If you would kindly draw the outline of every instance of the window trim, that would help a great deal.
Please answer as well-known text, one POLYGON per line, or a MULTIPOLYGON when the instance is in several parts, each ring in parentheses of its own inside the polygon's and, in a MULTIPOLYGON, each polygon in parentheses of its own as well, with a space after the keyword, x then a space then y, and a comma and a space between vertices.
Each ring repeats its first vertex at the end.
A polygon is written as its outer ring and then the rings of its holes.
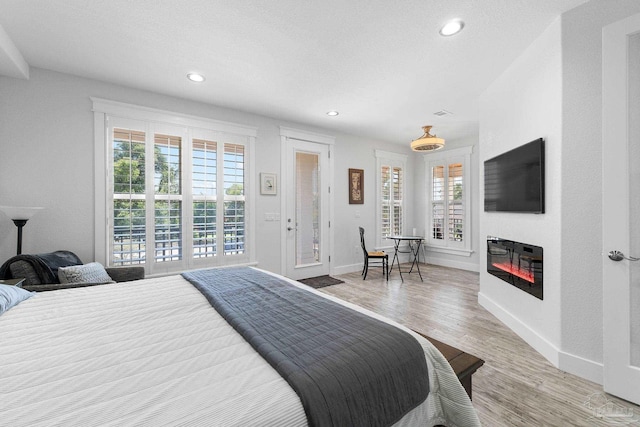
POLYGON ((423 155, 425 167, 425 172, 427 195, 425 222, 425 244, 429 251, 455 255, 460 255, 469 256, 474 252, 471 248, 472 225, 471 206, 471 184, 470 175, 471 155, 473 151, 473 146, 467 146, 423 155), (463 184, 464 192, 463 196, 464 210, 464 228, 462 244, 453 244, 446 240, 443 242, 434 240, 432 236, 432 226, 433 180, 432 167, 438 165, 447 165, 456 162, 463 163, 463 184))
MULTIPOLYGON (((402 208, 405 218, 407 213, 406 208, 406 201, 407 163, 408 155, 380 150, 375 150, 376 164, 376 248, 379 249, 393 247, 392 240, 382 239, 382 224, 381 211, 382 199, 381 170, 382 166, 386 165, 392 167, 401 167, 403 175, 403 183, 401 192, 402 208)), ((404 234, 404 230, 406 225, 403 220, 401 234, 404 234)))
MULTIPOLYGON (((256 263, 255 240, 256 201, 255 190, 255 147, 257 128, 244 125, 142 106, 94 97, 90 97, 94 119, 94 168, 95 202, 94 221, 95 239, 94 260, 107 265, 109 257, 109 210, 108 201, 110 177, 112 173, 109 169, 109 117, 115 117, 120 122, 130 121, 145 122, 154 127, 177 127, 183 129, 190 142, 194 135, 202 132, 220 134, 230 137, 227 142, 241 141, 246 147, 246 171, 245 192, 247 208, 245 206, 246 236, 246 258, 249 263, 256 263)), ((165 274, 170 272, 157 268, 154 273, 165 274)), ((184 265, 194 267, 192 260, 184 265)), ((145 272, 149 272, 149 265, 145 265, 145 272)), ((225 264, 219 261, 215 265, 225 264)))

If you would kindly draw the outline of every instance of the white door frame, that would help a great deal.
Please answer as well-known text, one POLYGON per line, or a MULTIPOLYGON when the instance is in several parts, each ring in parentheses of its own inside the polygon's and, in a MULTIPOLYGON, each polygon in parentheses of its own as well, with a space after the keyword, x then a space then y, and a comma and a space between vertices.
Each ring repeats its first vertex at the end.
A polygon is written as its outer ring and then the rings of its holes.
MULTIPOLYGON (((292 171, 288 170, 287 157, 287 144, 289 140, 296 140, 328 145, 330 154, 328 161, 328 180, 331 191, 329 193, 329 216, 328 220, 331 225, 329 228, 329 242, 324 242, 329 251, 330 255, 334 253, 334 191, 334 157, 332 154, 335 143, 335 137, 292 128, 280 126, 281 146, 281 181, 281 220, 280 224, 281 228, 281 274, 287 275, 287 228, 286 215, 288 211, 286 194, 284 193, 288 180, 293 179, 292 175, 292 171)), ((333 274, 333 262, 329 262, 329 274, 333 274)))
POLYGON ((628 36, 640 32, 640 13, 609 25, 603 28, 603 99, 602 153, 603 163, 603 320, 603 383, 605 391, 640 405, 640 368, 631 365, 630 305, 628 300, 630 284, 629 260, 615 262, 608 258, 609 251, 616 250, 622 251, 626 255, 640 256, 629 252, 631 246, 629 208, 629 152, 628 55, 628 36))

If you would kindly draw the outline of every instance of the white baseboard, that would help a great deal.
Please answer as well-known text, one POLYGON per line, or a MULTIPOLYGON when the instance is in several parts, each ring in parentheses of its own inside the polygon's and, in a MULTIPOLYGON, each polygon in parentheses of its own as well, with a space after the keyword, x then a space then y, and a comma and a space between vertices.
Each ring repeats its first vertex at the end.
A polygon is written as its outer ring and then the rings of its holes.
POLYGON ((515 317, 501 306, 489 298, 481 292, 478 293, 478 302, 485 308, 536 350, 551 363, 556 367, 559 367, 559 349, 553 344, 533 330, 519 319, 515 317))
POLYGON ((341 266, 337 266, 333 268, 331 274, 338 275, 342 274, 346 274, 354 272, 361 272, 363 267, 363 266, 362 262, 358 264, 354 264, 341 266))
POLYGON ((557 368, 569 373, 599 384, 603 384, 603 367, 602 363, 592 361, 560 350, 552 343, 547 340, 532 329, 485 295, 481 291, 478 295, 478 302, 485 308, 530 345, 557 368))
POLYGON ((558 368, 562 370, 601 385, 603 384, 603 370, 604 368, 602 363, 596 362, 568 353, 561 351, 559 355, 559 364, 558 368))
MULTIPOLYGON (((458 261, 435 258, 427 258, 426 264, 430 264, 476 272, 479 271, 478 265, 474 263, 470 263, 458 261)), ((331 274, 335 274, 336 275, 362 271, 363 266, 362 262, 357 264, 354 264, 334 267, 331 274)), ((404 263, 409 262, 408 255, 401 255, 401 262, 404 263)))
POLYGON ((441 258, 427 257, 427 264, 430 264, 459 269, 468 271, 479 272, 479 266, 475 263, 445 259, 441 258))

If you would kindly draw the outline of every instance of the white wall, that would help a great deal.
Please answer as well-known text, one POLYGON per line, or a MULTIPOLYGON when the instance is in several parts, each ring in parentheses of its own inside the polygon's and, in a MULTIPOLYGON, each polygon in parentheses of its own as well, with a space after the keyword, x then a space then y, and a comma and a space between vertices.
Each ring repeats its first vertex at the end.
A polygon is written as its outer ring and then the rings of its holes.
MULTIPOLYGON (((409 145, 394 145, 371 141, 363 145, 361 139, 351 136, 344 136, 335 149, 335 197, 337 201, 335 232, 336 238, 335 255, 339 260, 335 273, 340 274, 358 270, 362 265, 363 254, 360 245, 360 240, 358 227, 362 226, 365 230, 366 245, 368 250, 376 249, 375 243, 376 217, 376 160, 374 151, 377 149, 402 154, 408 154, 407 168, 410 172, 414 166, 409 145), (364 204, 348 204, 348 168, 364 169, 364 204)), ((405 222, 407 229, 413 228, 413 202, 409 199, 406 211, 405 222)), ((405 176, 405 194, 414 195, 413 175, 408 172, 405 176)))
POLYGON ((560 367, 571 372, 575 372, 598 382, 602 381, 603 339, 602 333, 603 263, 608 261, 604 255, 610 249, 602 248, 602 28, 611 23, 640 12, 640 3, 636 0, 593 0, 562 15, 563 119, 562 239, 561 243, 562 263, 562 351, 560 367))
MULTIPOLYGON (((93 114, 91 110, 91 96, 257 127, 255 172, 280 172, 280 125, 335 136, 335 241, 331 264, 337 272, 357 270, 362 262, 362 253, 353 249, 360 243, 356 228, 362 224, 369 230, 374 230, 375 216, 375 148, 409 154, 409 147, 352 136, 219 107, 45 70, 33 68, 29 80, 0 77, 0 205, 27 206, 42 206, 46 209, 33 217, 24 228, 23 253, 41 253, 61 249, 75 251, 85 263, 94 259, 94 241, 93 114), (365 169, 365 205, 348 205, 347 172, 349 167, 365 169)), ((256 196, 257 233, 256 238, 256 254, 260 267, 280 273, 280 239, 282 222, 264 220, 264 213, 279 213, 281 192, 276 196, 256 196)), ((0 214, 0 263, 14 255, 16 244, 16 226, 0 214)), ((413 192, 413 175, 407 174, 407 191, 413 192)), ((409 206, 407 221, 413 221, 413 207, 409 206)))
POLYGON ((602 382, 603 321, 602 304, 602 266, 605 250, 602 246, 602 55, 602 28, 610 23, 640 12, 640 3, 636 0, 593 0, 563 14, 482 94, 480 106, 480 164, 488 158, 538 137, 546 138, 546 215, 480 213, 480 236, 490 234, 544 246, 544 301, 538 301, 482 271, 480 277, 480 302, 559 368, 594 381, 602 382))
MULTIPOLYGON (((561 231, 562 125, 561 22, 559 18, 482 94, 480 101, 480 164, 478 181, 483 182, 483 161, 540 137, 545 139, 546 214, 485 212, 480 208, 480 236, 485 239, 489 235, 544 247, 544 300, 540 300, 487 273, 486 268, 480 270, 480 303, 520 335, 547 358, 557 365, 557 351, 561 342, 560 328, 561 316, 561 231)), ((484 257, 486 250, 486 241, 481 245, 484 257)), ((483 201, 484 190, 481 186, 480 193, 483 201)))

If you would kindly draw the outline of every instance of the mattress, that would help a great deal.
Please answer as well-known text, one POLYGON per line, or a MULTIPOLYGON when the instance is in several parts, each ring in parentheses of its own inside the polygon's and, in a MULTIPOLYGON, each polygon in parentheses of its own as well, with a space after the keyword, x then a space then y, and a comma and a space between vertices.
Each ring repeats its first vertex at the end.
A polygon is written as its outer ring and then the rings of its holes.
MULTIPOLYGON (((39 293, 0 316, 0 424, 15 426, 115 426, 142 425, 163 426, 303 426, 307 424, 304 410, 297 395, 269 364, 215 311, 201 293, 180 275, 107 285, 39 293)), ((430 392, 425 402, 407 414, 396 426, 431 425, 440 424, 464 426, 479 425, 473 406, 446 360, 426 339, 380 316, 290 280, 295 285, 392 324, 413 334, 423 347, 429 371, 430 392)))

